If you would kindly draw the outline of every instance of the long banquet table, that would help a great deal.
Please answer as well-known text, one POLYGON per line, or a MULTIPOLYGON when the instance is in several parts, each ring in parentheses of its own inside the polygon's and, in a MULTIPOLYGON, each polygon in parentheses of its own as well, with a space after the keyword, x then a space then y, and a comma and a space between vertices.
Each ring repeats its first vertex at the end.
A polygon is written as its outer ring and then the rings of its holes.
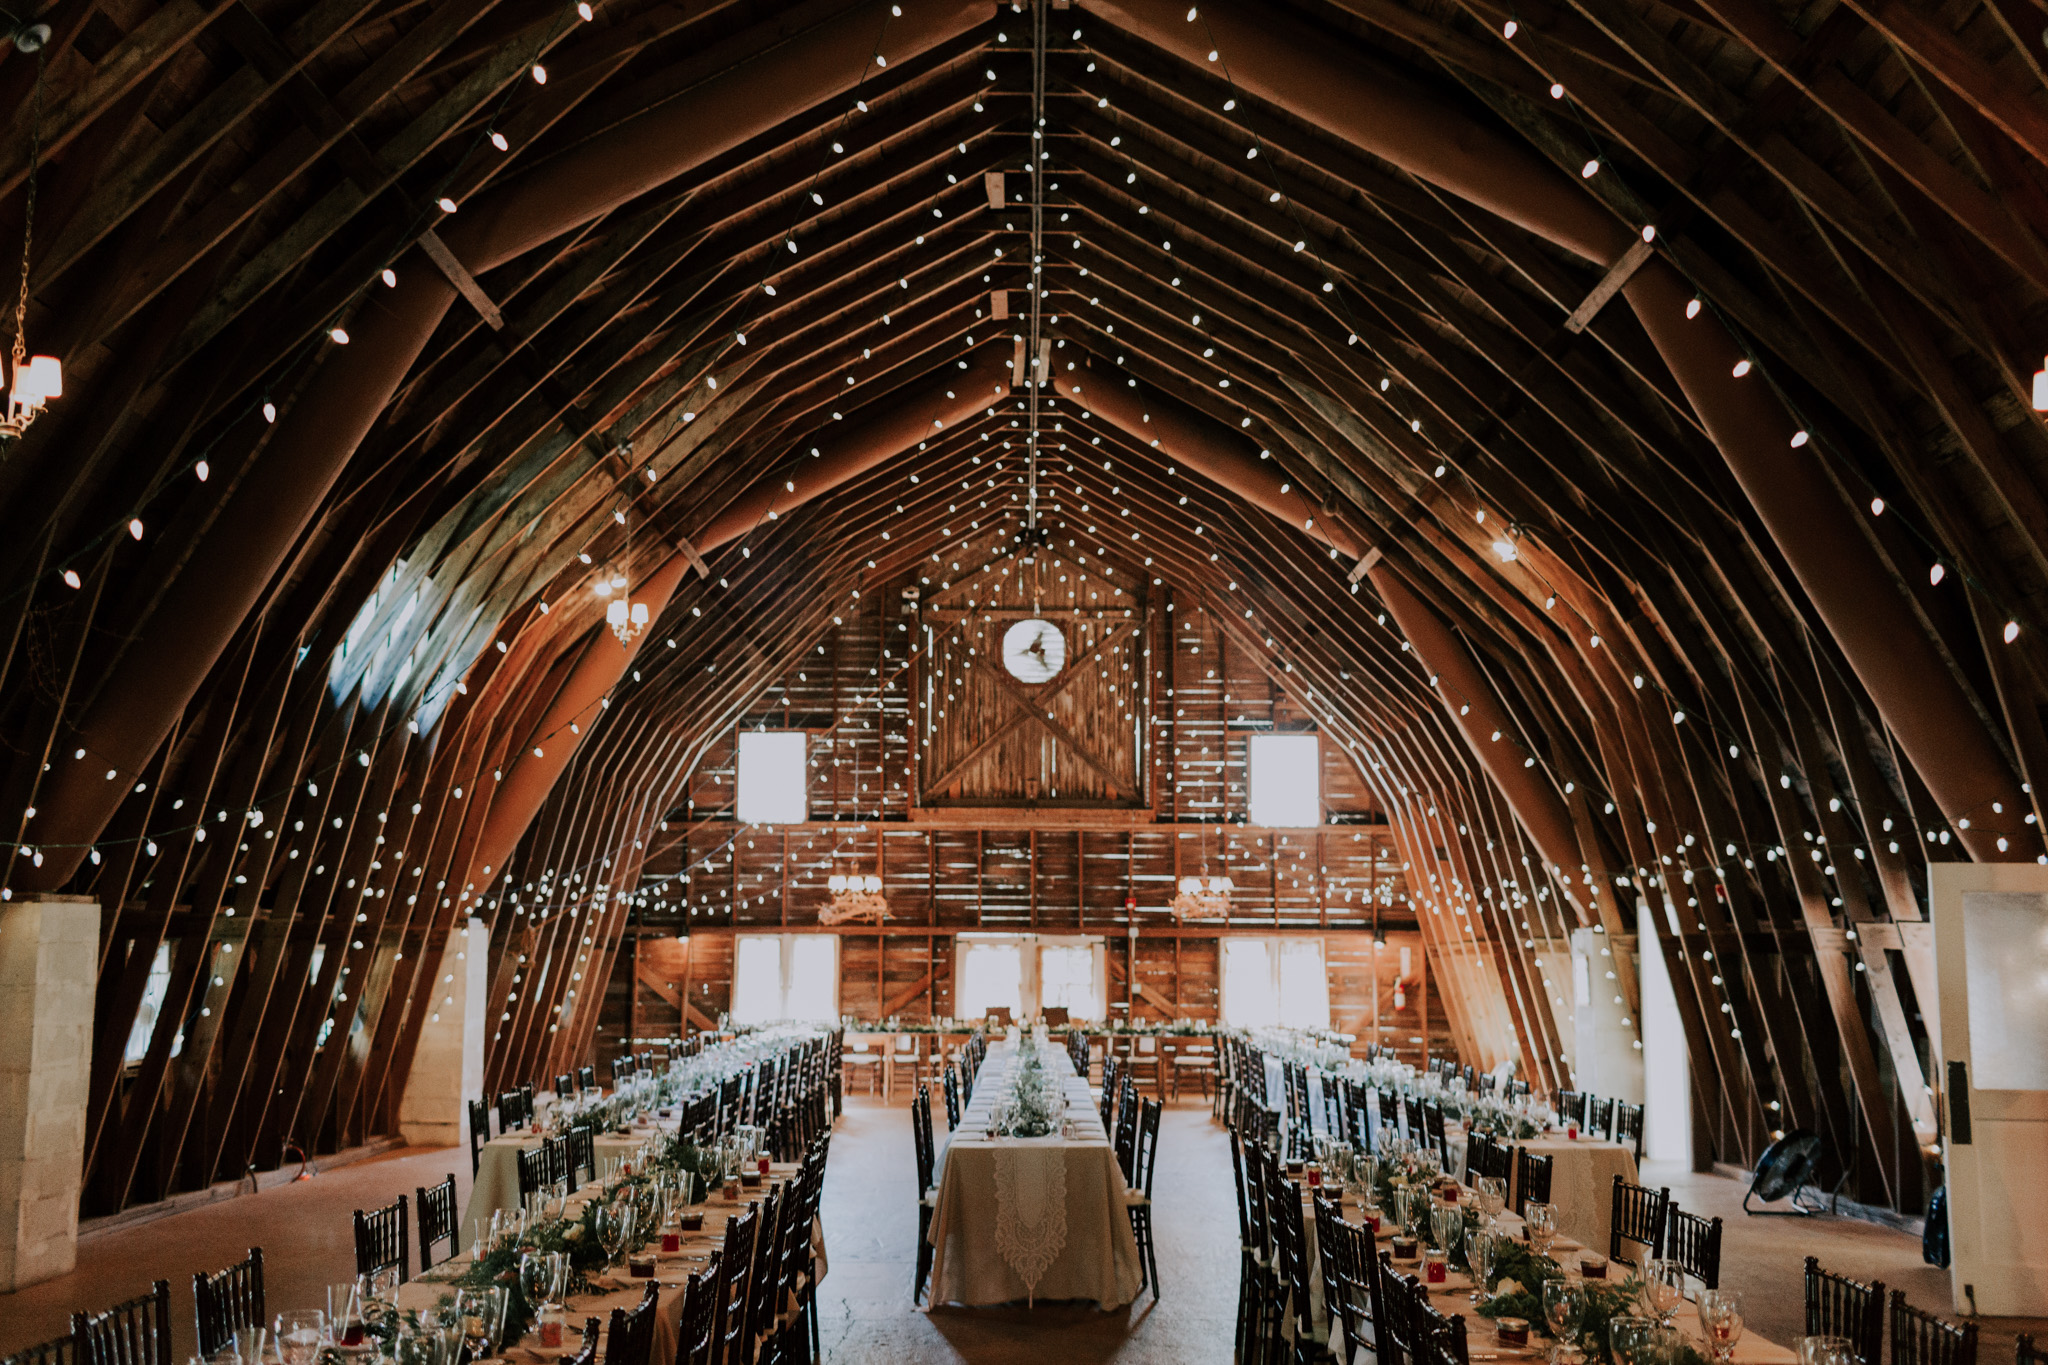
POLYGON ((1093 1300, 1106 1310, 1131 1302, 1137 1295, 1141 1272, 1126 1204, 1127 1186, 1084 1079, 1075 1074, 1070 1060, 1057 1045, 1039 1048, 1044 1065, 1063 1080, 1074 1137, 989 1138, 985 1135, 993 1105, 1017 1059, 1015 1044, 992 1045, 975 1082, 972 1101, 945 1146, 929 1239, 935 1250, 929 1302, 983 1305, 1036 1300, 1093 1300))
MULTIPOLYGON (((488 1225, 494 1210, 519 1208, 518 1158, 521 1152, 540 1146, 543 1138, 531 1129, 504 1133, 482 1145, 473 1186, 460 1227, 467 1242, 481 1223, 488 1225)), ((608 1162, 629 1158, 659 1131, 654 1124, 636 1124, 631 1134, 606 1133, 593 1136, 593 1154, 601 1172, 608 1162)))
MULTIPOLYGON (((687 1276, 704 1268, 712 1253, 722 1246, 727 1222, 767 1196, 771 1188, 797 1175, 798 1163, 771 1164, 769 1181, 755 1188, 743 1188, 736 1202, 716 1194, 702 1206, 705 1216, 702 1231, 683 1233, 680 1252, 658 1254, 654 1283, 659 1286, 654 1343, 649 1360, 675 1360, 687 1276)), ((534 1334, 503 1352, 512 1361, 547 1362, 576 1353, 582 1343, 581 1328, 587 1318, 596 1317, 602 1327, 613 1308, 631 1309, 640 1302, 650 1281, 630 1278, 623 1266, 594 1278, 594 1292, 569 1296, 566 1305, 572 1330, 565 1333, 561 1348, 540 1347, 534 1334)), ((465 1252, 414 1277, 398 1289, 397 1306, 402 1310, 426 1311, 457 1290, 451 1282, 466 1272, 472 1261, 471 1251, 465 1252)), ((574 1214, 600 1190, 599 1182, 590 1182, 572 1195, 567 1208, 574 1214)), ((814 1223, 812 1240, 818 1278, 827 1272, 820 1232, 814 1223)), ((757 1235, 764 1230, 757 1218, 757 1235)))
MULTIPOLYGON (((1473 1361, 1536 1362, 1546 1358, 1551 1343, 1532 1328, 1528 1347, 1503 1346, 1499 1341, 1492 1320, 1478 1314, 1469 1298, 1473 1285, 1469 1274, 1451 1270, 1444 1284, 1428 1287, 1432 1307, 1465 1318, 1469 1353, 1473 1361)), ((1369 1343, 1356 1343, 1356 1349, 1346 1352, 1341 1325, 1329 1320, 1322 1292, 1322 1272, 1316 1240, 1312 1193, 1303 1187, 1304 1228, 1309 1267, 1312 1319, 1321 1327, 1327 1326, 1339 1362, 1349 1354, 1355 1365, 1368 1365, 1373 1358, 1369 1343)), ((1745 1332, 1734 1349, 1731 1365, 1791 1365, 1797 1358, 1795 1351, 1752 1332, 1745 1332)), ((1676 1311, 1676 1326, 1704 1356, 1703 1335, 1690 1296, 1676 1311)), ((1569 1236, 1560 1235, 1552 1246, 1551 1257, 1562 1265, 1587 1249, 1604 1255, 1606 1243, 1588 1248, 1569 1236)), ((1502 1214, 1499 1225, 1505 1233, 1522 1237, 1523 1221, 1511 1213, 1502 1214)), ((1342 1201, 1342 1216, 1349 1222, 1360 1222, 1361 1211, 1347 1194, 1342 1201)), ((1390 1222, 1383 1222, 1377 1237, 1376 1250, 1390 1250, 1393 1231, 1390 1222)), ((1421 1278, 1419 1261, 1393 1262, 1393 1270, 1421 1278)), ((1609 1274, 1624 1275, 1626 1266, 1610 1266, 1609 1274)), ((1560 1207, 1560 1221, 1568 1210, 1560 1207)))

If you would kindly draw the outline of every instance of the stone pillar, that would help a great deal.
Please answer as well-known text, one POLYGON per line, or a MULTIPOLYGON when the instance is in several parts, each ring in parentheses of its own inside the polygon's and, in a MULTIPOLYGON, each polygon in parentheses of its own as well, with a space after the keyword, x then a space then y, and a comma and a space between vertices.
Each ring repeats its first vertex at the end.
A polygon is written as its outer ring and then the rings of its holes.
POLYGON ((1573 1073, 1575 1089, 1636 1104, 1642 1101, 1644 1080, 1643 1055, 1637 1045, 1640 1035, 1623 987, 1623 973, 1634 971, 1632 942, 1589 928, 1579 928, 1572 934, 1572 973, 1575 1010, 1573 1073))
POLYGON ((52 895, 0 905, 0 1294, 74 1270, 95 1001, 99 908, 91 898, 52 895))
POLYGON ((480 1097, 483 1079, 488 931, 482 919, 472 918, 453 928, 444 949, 400 1107, 400 1133, 410 1146, 461 1146, 468 1141, 466 1100, 480 1097))

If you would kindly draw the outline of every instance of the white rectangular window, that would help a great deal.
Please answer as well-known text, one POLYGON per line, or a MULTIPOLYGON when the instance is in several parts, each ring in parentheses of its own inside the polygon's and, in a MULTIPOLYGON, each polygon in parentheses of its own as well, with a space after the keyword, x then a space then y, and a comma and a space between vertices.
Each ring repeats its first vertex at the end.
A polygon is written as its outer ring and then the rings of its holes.
POLYGON ((1278 994, 1280 1021, 1283 1026, 1294 1028, 1328 1029, 1330 1025, 1329 991, 1322 939, 1290 938, 1278 942, 1278 994))
POLYGON ((1322 822, 1319 740, 1315 734, 1250 735, 1247 745, 1249 823, 1269 827, 1319 826, 1322 822))
POLYGON ((1221 1008, 1224 1023, 1237 1027, 1274 1026, 1323 1029, 1330 1027, 1329 992, 1323 941, 1316 938, 1284 938, 1226 937, 1223 941, 1221 1008))
POLYGON ((829 1022, 838 1018, 838 936, 830 934, 736 936, 731 1018, 737 1024, 758 1024, 788 1020, 829 1022))
POLYGON ((145 1060, 151 1043, 156 1023, 170 984, 170 944, 158 943, 145 986, 145 990, 124 1051, 124 1064, 133 1065, 145 1060))
POLYGON ((1040 947, 1039 1011, 1052 1007, 1066 1008, 1070 1020, 1098 1020, 1104 1017, 1101 964, 1102 951, 1099 945, 1081 944, 1048 944, 1040 947))
POLYGON ((797 824, 807 820, 806 734, 801 731, 742 731, 739 735, 737 758, 737 818, 745 824, 797 824))
POLYGON ((1223 1021, 1228 1025, 1246 1028, 1271 1026, 1279 1023, 1279 1006, 1272 955, 1273 940, 1242 937, 1225 937, 1223 941, 1221 1004, 1223 1021))
POLYGON ((1024 1019, 1023 994, 1023 951, 1018 941, 981 942, 960 934, 956 950, 961 956, 958 978, 956 1013, 964 1019, 981 1019, 992 1009, 1007 1009, 1013 1022, 1024 1019))

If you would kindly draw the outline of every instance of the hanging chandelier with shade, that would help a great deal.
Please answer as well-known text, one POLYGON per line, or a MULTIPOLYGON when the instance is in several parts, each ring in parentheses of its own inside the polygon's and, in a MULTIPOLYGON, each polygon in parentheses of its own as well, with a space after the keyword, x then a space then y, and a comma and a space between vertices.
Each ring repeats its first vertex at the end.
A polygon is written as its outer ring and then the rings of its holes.
POLYGON ((45 24, 18 27, 12 38, 17 51, 37 54, 32 146, 25 192, 25 212, 21 272, 11 358, 6 377, 8 385, 4 412, 0 412, 0 444, 19 440, 52 399, 63 395, 62 363, 54 356, 28 354, 26 339, 26 318, 30 281, 30 252, 35 214, 40 153, 43 86, 42 50, 51 32, 45 24))
POLYGON ((1178 892, 1169 907, 1182 920, 1193 919, 1220 918, 1228 914, 1234 883, 1228 875, 1202 876, 1189 875, 1179 879, 1178 892))
MULTIPOLYGON (((624 568, 614 567, 601 572, 594 591, 597 596, 607 600, 606 622, 622 646, 629 646, 650 624, 650 610, 646 601, 632 599, 629 579, 624 568)), ((630 528, 624 510, 615 512, 615 519, 627 527, 626 543, 622 555, 622 563, 631 566, 630 528)))

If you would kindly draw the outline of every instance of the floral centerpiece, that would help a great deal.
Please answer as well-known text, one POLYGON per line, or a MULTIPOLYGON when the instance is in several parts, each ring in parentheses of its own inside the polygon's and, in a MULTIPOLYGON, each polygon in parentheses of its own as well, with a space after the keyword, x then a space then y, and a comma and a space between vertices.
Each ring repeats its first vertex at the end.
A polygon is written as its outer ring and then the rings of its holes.
MULTIPOLYGON (((1538 1254, 1524 1244, 1502 1237, 1497 1244, 1487 1287, 1491 1294, 1475 1311, 1489 1319, 1508 1317, 1525 1319, 1541 1336, 1553 1336, 1545 1310, 1544 1283, 1567 1278, 1566 1272, 1550 1257, 1538 1254)), ((1616 1317, 1647 1315, 1640 1282, 1633 1273, 1621 1280, 1576 1279, 1582 1298, 1574 1341, 1595 1365, 1616 1365, 1608 1328, 1616 1317)), ((1689 1345, 1683 1345, 1671 1365, 1705 1365, 1704 1358, 1689 1345)))

